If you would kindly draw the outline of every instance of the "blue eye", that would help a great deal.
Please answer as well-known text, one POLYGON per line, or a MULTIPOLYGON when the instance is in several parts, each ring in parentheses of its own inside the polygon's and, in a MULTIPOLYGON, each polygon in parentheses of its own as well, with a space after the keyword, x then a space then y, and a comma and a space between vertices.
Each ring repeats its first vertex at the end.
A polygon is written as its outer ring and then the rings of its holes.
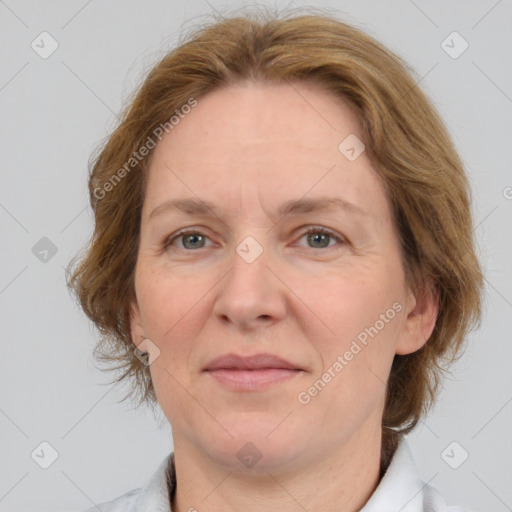
POLYGON ((328 241, 335 241, 343 245, 347 242, 341 237, 330 231, 324 228, 314 227, 310 227, 307 231, 301 238, 305 237, 306 235, 308 243, 314 244, 309 248, 317 248, 321 249, 331 247, 328 241))
POLYGON ((193 250, 203 248, 205 241, 208 237, 199 232, 195 230, 185 230, 178 233, 164 243, 164 249, 172 245, 176 239, 181 239, 183 246, 179 249, 183 248, 187 250, 189 249, 193 250))
MULTIPOLYGON (((344 238, 325 228, 317 227, 312 226, 299 239, 306 237, 310 249, 325 249, 333 246, 332 242, 337 242, 339 246, 347 243, 344 238)), ((165 240, 163 245, 163 249, 173 246, 177 240, 181 240, 181 247, 176 248, 189 251, 207 247, 205 242, 210 238, 199 231, 190 229, 178 232, 173 236, 165 240)))

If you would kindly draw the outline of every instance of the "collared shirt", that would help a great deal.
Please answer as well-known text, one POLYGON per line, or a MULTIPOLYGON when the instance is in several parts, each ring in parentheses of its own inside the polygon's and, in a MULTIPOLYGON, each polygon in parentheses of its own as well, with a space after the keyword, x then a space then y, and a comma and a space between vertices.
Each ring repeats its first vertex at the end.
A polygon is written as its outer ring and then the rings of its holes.
MULTIPOLYGON (((406 440, 402 438, 399 442, 397 449, 387 470, 373 494, 360 512, 469 512, 458 507, 448 506, 440 494, 432 487, 422 481, 419 477, 418 472, 409 447, 406 440)), ((145 488, 135 489, 110 502, 99 504, 100 509, 104 512, 172 512, 167 481, 167 468, 169 473, 172 494, 174 494, 176 486, 174 459, 174 453, 171 453, 163 460, 145 488)), ((83 512, 97 512, 98 508, 92 507, 83 512)))

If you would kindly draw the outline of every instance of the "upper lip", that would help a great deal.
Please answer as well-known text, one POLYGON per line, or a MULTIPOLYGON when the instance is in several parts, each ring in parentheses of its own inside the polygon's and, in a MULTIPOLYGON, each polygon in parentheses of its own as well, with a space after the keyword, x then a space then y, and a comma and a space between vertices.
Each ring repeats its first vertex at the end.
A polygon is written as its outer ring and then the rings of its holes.
POLYGON ((265 353, 248 356, 242 356, 230 353, 216 358, 210 361, 205 367, 203 371, 209 371, 223 369, 236 369, 240 370, 263 369, 280 369, 301 370, 301 368, 294 364, 284 359, 269 353, 265 353))

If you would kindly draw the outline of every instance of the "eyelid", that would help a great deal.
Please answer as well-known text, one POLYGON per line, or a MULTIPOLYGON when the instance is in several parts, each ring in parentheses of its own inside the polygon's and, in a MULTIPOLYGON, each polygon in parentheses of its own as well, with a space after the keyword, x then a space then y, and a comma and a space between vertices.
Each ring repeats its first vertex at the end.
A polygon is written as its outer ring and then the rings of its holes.
MULTIPOLYGON (((307 228, 305 232, 300 235, 299 240, 306 235, 310 233, 319 233, 326 234, 335 239, 338 243, 338 245, 346 245, 349 243, 348 239, 344 236, 328 228, 321 226, 312 225, 307 228)), ((335 248, 335 246, 328 246, 321 249, 328 249, 335 248)), ((312 247, 308 249, 313 249, 312 247)))
MULTIPOLYGON (((349 243, 348 239, 342 235, 328 228, 322 226, 310 225, 300 236, 298 240, 311 233, 318 233, 327 234, 338 242, 338 245, 345 245, 349 243)), ((198 228, 190 227, 188 228, 184 228, 165 238, 162 245, 164 250, 168 248, 177 239, 188 234, 195 234, 200 235, 210 240, 212 240, 201 230, 204 228, 198 228)), ((329 249, 337 246, 329 246, 319 249, 329 249)), ((190 250, 179 248, 182 250, 189 252, 194 252, 194 249, 190 250)), ((318 252, 318 249, 310 247, 305 249, 310 249, 318 252)))
MULTIPOLYGON (((168 248, 174 241, 185 235, 190 234, 197 234, 209 239, 211 239, 201 230, 205 228, 198 228, 190 227, 188 228, 184 228, 176 232, 171 235, 164 238, 162 245, 164 250, 168 248)), ((188 249, 181 249, 186 251, 188 249)))

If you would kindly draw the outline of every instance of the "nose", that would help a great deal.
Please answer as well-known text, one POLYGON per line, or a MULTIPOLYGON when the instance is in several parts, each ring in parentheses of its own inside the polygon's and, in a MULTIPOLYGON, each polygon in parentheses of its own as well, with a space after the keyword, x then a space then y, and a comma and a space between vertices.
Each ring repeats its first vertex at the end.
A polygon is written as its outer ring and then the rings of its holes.
POLYGON ((221 322, 235 326, 242 330, 248 331, 264 326, 270 326, 286 317, 286 287, 277 276, 277 263, 272 262, 268 252, 264 250, 253 262, 250 258, 244 258, 241 250, 239 254, 234 250, 231 269, 219 284, 218 293, 213 309, 214 313, 221 322))

